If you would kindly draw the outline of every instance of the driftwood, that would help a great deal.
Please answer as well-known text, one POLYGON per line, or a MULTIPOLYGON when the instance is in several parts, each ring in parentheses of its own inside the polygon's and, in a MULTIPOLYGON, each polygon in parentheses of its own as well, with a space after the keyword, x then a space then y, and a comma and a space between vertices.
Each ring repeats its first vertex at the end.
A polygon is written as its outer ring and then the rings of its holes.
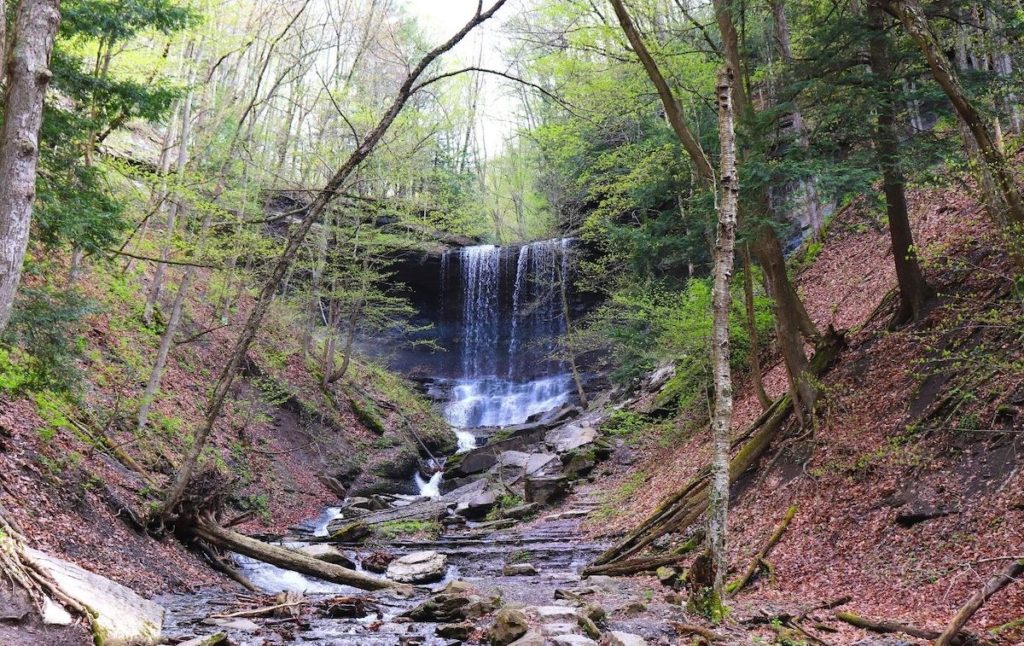
POLYGON ((194 535, 217 547, 230 550, 276 566, 335 583, 346 585, 366 590, 375 590, 389 588, 408 589, 405 585, 367 575, 316 559, 296 551, 272 545, 221 527, 207 515, 197 518, 191 529, 194 535))
POLYGON ((441 500, 429 500, 401 507, 368 513, 338 520, 331 523, 328 529, 331 538, 337 536, 346 537, 353 534, 352 530, 360 526, 367 528, 384 523, 399 521, 435 521, 445 516, 451 501, 441 500))
MULTIPOLYGON (((594 561, 594 565, 602 565, 630 558, 665 534, 682 531, 698 519, 705 512, 710 478, 710 467, 705 467, 683 488, 660 505, 658 509, 637 528, 617 544, 602 554, 594 561)), ((787 395, 781 397, 738 437, 732 441, 732 449, 737 452, 730 461, 729 472, 730 483, 734 482, 763 456, 782 429, 793 408, 791 398, 787 395)), ((818 378, 834 363, 845 344, 843 334, 832 329, 822 338, 808 368, 809 373, 818 378)))
POLYGON ((727 590, 730 595, 735 595, 747 585, 764 562, 768 554, 774 546, 778 543, 797 511, 797 505, 791 505, 782 519, 777 525, 768 540, 755 556, 741 577, 727 586, 727 590))
MULTIPOLYGON (((849 612, 838 612, 834 615, 839 620, 859 628, 879 633, 901 633, 921 639, 932 640, 938 639, 941 634, 937 631, 886 620, 874 620, 849 612)), ((974 643, 973 639, 961 634, 946 643, 952 646, 959 646, 974 643)))
POLYGON ((945 630, 935 640, 935 646, 947 646, 954 643, 954 639, 959 635, 962 628, 979 608, 992 596, 1008 584, 1024 574, 1024 558, 1019 558, 1011 563, 1003 572, 998 573, 989 579, 982 588, 975 593, 958 611, 945 630))

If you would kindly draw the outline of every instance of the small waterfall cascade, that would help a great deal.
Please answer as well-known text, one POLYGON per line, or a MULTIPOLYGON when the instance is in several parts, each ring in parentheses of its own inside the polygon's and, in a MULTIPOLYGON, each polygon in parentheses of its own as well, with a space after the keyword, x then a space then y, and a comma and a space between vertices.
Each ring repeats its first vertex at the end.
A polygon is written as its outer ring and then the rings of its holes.
MULTIPOLYGON (((447 301, 444 310, 457 317, 459 374, 452 382, 450 399, 444 410, 448 422, 458 429, 512 425, 524 422, 532 415, 558 407, 570 398, 572 381, 565 364, 552 356, 565 329, 562 302, 562 280, 569 277, 572 238, 534 242, 517 248, 480 245, 447 252, 442 260, 442 294, 447 301)), ((475 437, 464 430, 456 430, 462 451, 475 446, 475 437)))

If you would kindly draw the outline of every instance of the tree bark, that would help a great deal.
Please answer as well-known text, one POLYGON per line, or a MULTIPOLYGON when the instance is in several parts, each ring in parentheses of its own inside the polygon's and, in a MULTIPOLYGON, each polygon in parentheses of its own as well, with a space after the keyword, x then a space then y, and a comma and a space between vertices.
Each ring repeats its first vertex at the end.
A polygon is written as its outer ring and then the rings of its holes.
POLYGON ((221 372, 208 404, 203 421, 195 433, 192 444, 157 514, 157 519, 162 523, 172 519, 223 407, 228 394, 275 295, 309 231, 355 170, 371 153, 391 126, 414 92, 422 86, 416 83, 432 62, 450 50, 476 27, 489 19, 508 0, 496 0, 485 12, 481 4, 477 13, 448 41, 428 52, 406 76, 389 108, 373 130, 368 133, 314 199, 300 222, 292 226, 283 249, 270 272, 254 304, 249 317, 238 337, 221 372))
POLYGON ((1024 574, 1024 559, 1016 559, 1003 572, 999 572, 988 580, 983 587, 974 594, 959 610, 945 630, 934 641, 935 646, 950 646, 958 636, 961 630, 975 613, 988 599, 1010 583, 1016 580, 1024 574))
POLYGON ((751 373, 754 383, 755 391, 763 411, 768 409, 772 402, 765 390, 760 365, 760 344, 756 321, 755 305, 753 292, 752 269, 749 249, 749 245, 744 245, 743 250, 744 272, 744 290, 745 310, 747 327, 750 344, 750 356, 749 360, 751 373))
POLYGON ((18 286, 29 236, 36 180, 40 129, 44 96, 52 74, 49 68, 50 57, 60 19, 60 0, 20 0, 11 38, 10 56, 7 61, 7 88, 4 106, 3 128, 0 132, 0 220, 0 333, 7 327, 18 286))
POLYGON ((904 176, 900 167, 900 154, 897 130, 897 110, 893 84, 893 68, 888 37, 885 31, 884 12, 873 2, 866 7, 870 31, 869 60, 872 73, 876 78, 881 93, 877 112, 876 149, 878 163, 882 171, 887 214, 901 304, 891 322, 892 327, 911 321, 918 321, 923 314, 924 305, 931 293, 918 262, 908 215, 904 176))
MULTIPOLYGON (((926 58, 934 78, 946 94, 958 114, 964 121, 974 140, 985 163, 980 171, 990 173, 1003 203, 999 205, 990 205, 990 216, 1009 235, 1019 235, 1024 224, 1024 204, 1007 160, 986 126, 982 116, 974 106, 964 90, 942 47, 932 32, 918 0, 889 0, 887 4, 903 23, 904 27, 926 58)), ((1024 262, 1020 249, 1012 249, 1018 263, 1024 262)))
POLYGON ((719 72, 717 82, 718 122, 720 141, 720 187, 717 241, 714 252, 713 323, 711 358, 715 392, 714 412, 712 424, 713 440, 713 455, 711 467, 712 484, 708 496, 708 522, 707 541, 713 568, 713 597, 709 608, 715 621, 722 620, 722 604, 724 597, 724 579, 727 567, 727 525, 729 494, 729 457, 733 396, 730 362, 729 318, 731 306, 730 282, 734 265, 734 254, 739 192, 740 188, 736 164, 735 115, 732 99, 734 76, 731 68, 727 67, 719 72))

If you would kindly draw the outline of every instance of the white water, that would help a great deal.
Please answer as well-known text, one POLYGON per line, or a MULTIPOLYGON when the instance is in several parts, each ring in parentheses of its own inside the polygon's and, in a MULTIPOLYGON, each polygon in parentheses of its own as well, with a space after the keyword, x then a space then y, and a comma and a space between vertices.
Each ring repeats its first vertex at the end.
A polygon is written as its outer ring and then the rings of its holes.
POLYGON ((327 507, 314 522, 313 535, 317 537, 323 537, 328 535, 328 526, 332 521, 343 517, 342 510, 340 507, 327 507))
MULTIPOLYGON (((468 247, 453 253, 459 253, 458 289, 462 295, 461 324, 463 332, 460 347, 462 374, 454 381, 450 399, 444 410, 447 421, 456 429, 520 424, 535 414, 556 408, 571 399, 572 380, 560 363, 549 358, 566 326, 561 311, 560 280, 568 274, 571 239, 538 241, 520 248, 515 258, 510 311, 502 309, 503 264, 502 249, 491 244, 468 247), (554 370, 533 378, 524 376, 541 372, 546 367, 554 370)), ((475 448, 476 439, 471 434, 456 430, 460 452, 475 448)), ((442 264, 446 277, 450 261, 447 255, 442 264)), ((451 297, 450 291, 443 291, 444 297, 451 297)))
POLYGON ((418 470, 413 478, 418 488, 420 495, 432 498, 438 498, 440 495, 440 485, 442 478, 443 472, 439 471, 433 474, 429 480, 424 480, 418 470))

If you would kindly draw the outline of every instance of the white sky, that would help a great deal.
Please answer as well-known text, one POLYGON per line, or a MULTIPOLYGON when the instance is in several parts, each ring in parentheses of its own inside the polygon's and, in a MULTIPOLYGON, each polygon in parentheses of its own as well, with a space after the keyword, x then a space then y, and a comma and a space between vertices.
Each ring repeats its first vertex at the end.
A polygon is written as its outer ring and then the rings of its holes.
MULTIPOLYGON (((516 103, 510 96, 505 82, 491 74, 483 77, 482 96, 478 104, 477 127, 477 141, 483 144, 490 158, 501 150, 505 139, 514 131, 516 103)), ((517 9, 515 2, 508 2, 489 20, 480 26, 452 51, 446 55, 447 66, 457 65, 474 66, 482 53, 482 67, 504 71, 506 67, 500 51, 508 41, 501 28, 503 22, 511 17, 517 9)), ((434 44, 442 42, 458 31, 473 16, 478 4, 477 0, 403 0, 411 15, 416 17, 426 32, 432 36, 434 44)))

